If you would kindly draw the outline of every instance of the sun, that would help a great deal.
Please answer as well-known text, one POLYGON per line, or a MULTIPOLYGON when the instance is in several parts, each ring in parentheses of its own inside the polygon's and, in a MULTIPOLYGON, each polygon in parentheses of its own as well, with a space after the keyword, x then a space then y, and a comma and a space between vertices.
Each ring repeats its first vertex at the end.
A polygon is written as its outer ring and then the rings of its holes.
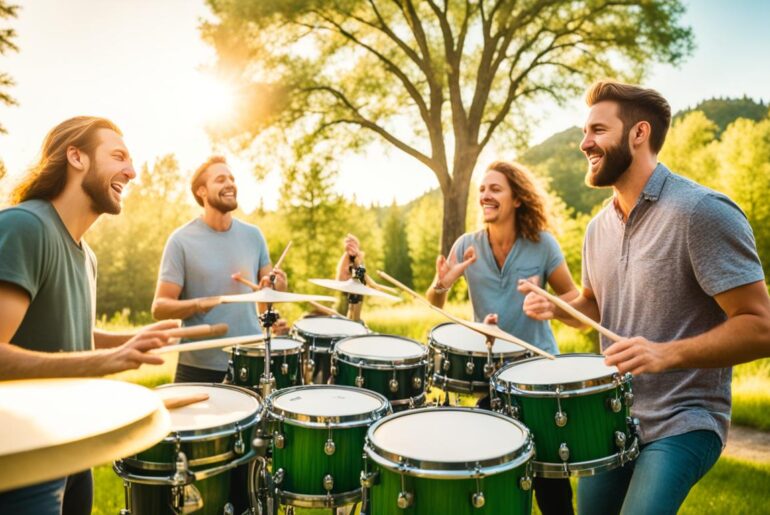
POLYGON ((233 85, 219 78, 203 73, 198 76, 198 80, 193 84, 189 93, 195 98, 195 109, 201 121, 205 124, 218 125, 228 120, 234 113, 236 94, 233 85))

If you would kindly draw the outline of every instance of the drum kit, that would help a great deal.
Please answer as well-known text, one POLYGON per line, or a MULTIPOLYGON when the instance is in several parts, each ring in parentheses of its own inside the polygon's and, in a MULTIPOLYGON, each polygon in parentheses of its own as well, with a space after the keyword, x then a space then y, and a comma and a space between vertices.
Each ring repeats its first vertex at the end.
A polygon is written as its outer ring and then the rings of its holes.
MULTIPOLYGON (((57 404, 49 419, 29 427, 7 424, 0 428, 0 491, 61 476, 116 458, 114 469, 124 482, 126 504, 123 515, 196 513, 206 515, 294 513, 304 509, 323 509, 334 513, 393 514, 530 514, 534 476, 550 478, 591 475, 623 465, 639 455, 638 422, 629 416, 633 398, 631 377, 603 364, 601 356, 587 354, 549 355, 492 325, 472 323, 447 315, 453 321, 432 328, 426 345, 400 336, 371 333, 361 321, 339 316, 311 316, 296 321, 288 337, 272 337, 271 328, 278 318, 273 303, 334 300, 328 297, 284 292, 265 287, 253 293, 221 297, 222 302, 265 303, 268 308, 259 316, 265 334, 164 346, 158 353, 220 346, 231 358, 226 384, 172 384, 155 388, 155 394, 135 385, 103 380, 71 380, 16 382, 0 384, 0 411, 12 402, 17 412, 57 404), (490 397, 491 410, 448 405, 449 393, 490 397), (58 417, 78 420, 81 434, 64 433, 58 417), (445 392, 444 403, 429 401, 432 386, 445 392), (246 497, 247 507, 236 507, 234 490, 246 497)), ((380 289, 359 269, 350 281, 312 280, 316 284, 348 294, 350 302, 364 296, 398 299, 380 289)))

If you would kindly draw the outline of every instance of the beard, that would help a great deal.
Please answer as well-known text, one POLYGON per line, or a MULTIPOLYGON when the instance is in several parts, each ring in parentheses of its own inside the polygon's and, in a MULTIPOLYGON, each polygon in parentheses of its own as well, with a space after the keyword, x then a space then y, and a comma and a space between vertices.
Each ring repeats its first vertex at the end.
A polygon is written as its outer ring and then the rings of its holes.
POLYGON ((593 187, 606 187, 614 185, 630 166, 633 158, 630 151, 628 144, 622 141, 603 152, 603 162, 598 170, 594 174, 592 171, 590 161, 588 165, 588 171, 586 175, 586 185, 593 187))
POLYGON ((95 163, 88 171, 82 182, 81 187, 91 200, 91 207, 99 215, 106 213, 115 215, 121 213, 121 206, 120 201, 116 201, 112 196, 111 179, 109 177, 102 179, 95 163))
POLYGON ((237 201, 237 197, 231 199, 222 197, 220 191, 220 194, 209 194, 207 198, 208 203, 211 207, 224 214, 232 211, 237 209, 238 205, 237 201))

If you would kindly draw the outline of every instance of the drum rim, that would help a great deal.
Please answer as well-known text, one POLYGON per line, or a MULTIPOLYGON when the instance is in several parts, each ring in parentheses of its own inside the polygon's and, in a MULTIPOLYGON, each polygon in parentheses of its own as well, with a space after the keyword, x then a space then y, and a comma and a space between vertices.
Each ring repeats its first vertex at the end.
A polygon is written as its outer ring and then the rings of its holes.
POLYGON ((534 457, 534 440, 531 431, 520 421, 492 411, 475 408, 450 406, 452 407, 427 407, 398 412, 383 418, 372 424, 367 431, 364 448, 366 455, 380 466, 397 473, 415 477, 442 479, 456 479, 481 477, 500 473, 517 468, 534 457), (384 449, 375 442, 373 436, 377 429, 382 425, 399 417, 420 413, 440 411, 472 412, 495 417, 511 424, 522 430, 525 436, 523 445, 511 452, 492 458, 467 462, 440 462, 429 460, 419 460, 401 455, 384 449))
POLYGON ((299 336, 304 336, 314 338, 340 339, 355 335, 345 334, 328 334, 316 333, 304 330, 300 327, 296 324, 303 321, 303 320, 316 319, 331 319, 354 323, 364 327, 365 332, 362 336, 370 333, 370 331, 364 322, 362 321, 351 320, 347 318, 339 316, 307 316, 295 321, 291 329, 293 333, 299 336))
POLYGON ((335 359, 352 366, 373 369, 413 368, 420 365, 428 363, 429 348, 417 341, 402 336, 377 333, 372 333, 364 335, 355 335, 344 338, 335 342, 333 354, 335 355, 335 359), (412 356, 405 358, 384 358, 374 357, 370 355, 357 354, 353 354, 340 349, 340 345, 349 340, 373 338, 371 337, 386 337, 394 339, 406 341, 415 345, 421 349, 421 354, 417 356, 412 356), (360 363, 354 361, 360 361, 360 363))
MULTIPOLYGON (((539 384, 533 385, 529 384, 517 383, 499 378, 501 374, 508 369, 525 363, 547 359, 543 357, 533 357, 508 363, 495 372, 490 380, 494 390, 501 393, 513 393, 525 397, 557 397, 564 398, 582 396, 612 390, 626 383, 630 383, 632 379, 630 374, 621 375, 618 371, 589 380, 561 383, 539 384)), ((565 357, 600 357, 601 355, 589 353, 569 353, 556 355, 556 360, 565 357)))
MULTIPOLYGON (((231 353, 235 356, 263 357, 265 355, 264 342, 260 343, 255 343, 251 344, 226 347, 222 349, 224 352, 231 353)), ((271 340, 288 340, 297 344, 298 346, 279 350, 271 348, 270 352, 272 356, 288 356, 302 353, 304 349, 304 343, 293 338, 287 337, 278 337, 271 340)))
POLYGON ((248 429, 260 423, 265 413, 265 404, 258 394, 249 389, 235 385, 220 383, 192 382, 194 383, 170 383, 158 386, 154 389, 162 389, 169 388, 181 385, 188 386, 207 386, 220 387, 244 393, 256 399, 258 406, 256 412, 244 418, 231 423, 228 423, 203 429, 172 431, 159 443, 176 443, 178 439, 182 442, 194 442, 211 440, 220 438, 230 436, 248 429))
POLYGON ((268 418, 292 425, 311 428, 341 428, 367 426, 391 412, 391 407, 387 398, 375 391, 345 385, 325 384, 311 384, 309 385, 299 385, 273 391, 267 398, 265 404, 265 410, 268 418), (381 402, 380 406, 370 412, 348 415, 310 415, 288 411, 283 409, 275 408, 274 401, 278 396, 287 395, 299 391, 306 391, 312 389, 341 389, 371 396, 381 402))
MULTIPOLYGON (((430 331, 428 345, 441 351, 445 351, 451 354, 460 356, 487 357, 488 353, 485 351, 468 351, 460 350, 438 341, 435 337, 434 332, 441 327, 452 325, 460 325, 453 322, 445 322, 433 327, 430 331)), ((530 352, 522 346, 520 351, 491 352, 492 358, 507 358, 519 356, 530 352)), ((511 343, 511 345, 517 345, 515 344, 511 343)))
POLYGON ((433 385, 445 391, 449 391, 455 393, 465 393, 469 394, 483 392, 489 392, 490 388, 490 381, 468 381, 451 378, 450 376, 436 372, 434 372, 432 378, 433 385))

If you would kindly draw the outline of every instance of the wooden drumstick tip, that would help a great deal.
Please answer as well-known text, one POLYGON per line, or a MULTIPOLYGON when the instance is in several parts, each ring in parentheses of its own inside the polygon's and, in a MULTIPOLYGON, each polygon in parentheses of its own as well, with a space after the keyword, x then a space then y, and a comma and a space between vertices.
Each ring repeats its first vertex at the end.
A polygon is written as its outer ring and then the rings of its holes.
POLYGON ((185 396, 172 397, 164 399, 163 403, 166 409, 171 410, 187 406, 196 403, 204 401, 209 399, 209 395, 205 393, 201 393, 197 394, 193 394, 185 396))

